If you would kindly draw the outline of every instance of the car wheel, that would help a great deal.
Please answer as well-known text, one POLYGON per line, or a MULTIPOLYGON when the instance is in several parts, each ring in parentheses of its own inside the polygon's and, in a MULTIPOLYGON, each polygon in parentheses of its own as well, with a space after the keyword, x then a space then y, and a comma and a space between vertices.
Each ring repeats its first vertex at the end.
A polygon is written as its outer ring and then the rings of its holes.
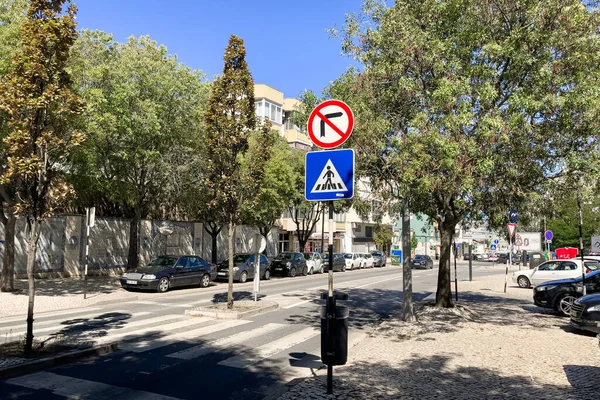
POLYGON ((557 307, 559 312, 564 316, 565 316, 569 317, 570 315, 571 309, 574 302, 577 298, 574 296, 567 294, 565 294, 558 299, 558 305, 557 307))
POLYGON ((239 282, 241 283, 243 283, 247 282, 247 275, 248 275, 246 271, 243 271, 240 275, 239 282))
POLYGON ((200 287, 205 288, 209 286, 210 284, 210 275, 206 274, 204 275, 203 275, 201 280, 200 287))
POLYGON ((305 276, 307 276, 309 271, 308 272, 308 267, 305 266, 302 271, 302 275, 305 276))
POLYGON ((165 277, 164 277, 160 279, 157 286, 157 291, 161 293, 167 292, 169 288, 170 284, 169 279, 165 277))
POLYGON ((289 272, 289 276, 291 277, 295 277, 296 275, 296 268, 294 267, 292 267, 289 272))
POLYGON ((345 263, 342 267, 341 271, 344 272, 346 271, 346 267, 345 263))
POLYGON ((263 277, 264 280, 269 280, 271 275, 270 270, 268 269, 266 269, 263 277))
POLYGON ((517 280, 519 287, 524 288, 529 288, 531 284, 529 280, 526 276, 519 276, 517 280))
POLYGON ((308 275, 312 275, 314 271, 313 272, 313 267, 310 267, 309 272, 308 270, 308 275))
POLYGON ((321 265, 319 272, 321 274, 325 273, 324 272, 324 265, 321 265))

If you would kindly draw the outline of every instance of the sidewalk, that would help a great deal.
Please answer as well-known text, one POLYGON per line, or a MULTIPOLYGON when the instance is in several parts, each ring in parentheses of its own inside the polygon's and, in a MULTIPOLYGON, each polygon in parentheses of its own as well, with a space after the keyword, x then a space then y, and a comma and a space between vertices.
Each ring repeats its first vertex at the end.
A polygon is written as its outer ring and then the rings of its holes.
MULTIPOLYGON (((83 300, 84 282, 82 278, 42 279, 36 279, 36 292, 34 312, 45 312, 89 306, 100 303, 137 300, 141 293, 128 292, 121 288, 118 277, 88 277, 87 299, 83 300)), ((27 280, 15 280, 15 292, 0 292, 0 318, 10 316, 23 315, 27 314, 28 299, 27 280)))
POLYGON ((383 323, 373 331, 365 341, 350 350, 348 364, 334 368, 334 396, 326 396, 326 369, 319 370, 315 377, 309 378, 294 386, 278 399, 284 400, 301 399, 493 399, 525 398, 598 399, 598 383, 600 379, 600 352, 595 335, 573 332, 568 325, 568 319, 559 317, 533 305, 531 289, 521 289, 509 283, 507 293, 503 294, 504 274, 497 274, 470 282, 459 281, 459 304, 454 310, 440 310, 416 305, 420 320, 415 324, 405 324, 398 316, 383 323))

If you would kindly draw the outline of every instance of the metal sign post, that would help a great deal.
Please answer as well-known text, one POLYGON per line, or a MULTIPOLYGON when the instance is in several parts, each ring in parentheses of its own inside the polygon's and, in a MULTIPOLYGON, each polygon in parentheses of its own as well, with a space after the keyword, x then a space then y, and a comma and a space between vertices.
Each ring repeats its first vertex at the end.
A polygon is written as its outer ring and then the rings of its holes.
POLYGON ((454 243, 454 260, 455 278, 455 299, 457 303, 458 301, 458 297, 457 278, 457 250, 456 243, 454 243))
POLYGON ((258 299, 258 297, 260 290, 260 264, 261 254, 266 248, 266 238, 259 233, 256 233, 253 239, 250 239, 250 245, 253 250, 254 256, 254 272, 253 287, 254 297, 255 303, 258 299))
MULTIPOLYGON (((332 324, 336 317, 335 312, 335 304, 333 284, 333 247, 334 225, 334 206, 333 201, 329 201, 329 227, 328 250, 329 257, 328 276, 328 294, 326 306, 327 324, 327 334, 328 352, 327 354, 332 360, 334 356, 334 339, 332 329, 332 324)), ((327 365, 327 394, 332 394, 333 370, 333 364, 330 360, 327 365)))
POLYGON ((84 276, 84 299, 88 298, 87 297, 87 285, 88 275, 89 253, 89 245, 90 227, 93 227, 95 224, 95 207, 91 207, 86 209, 86 236, 85 253, 84 276))

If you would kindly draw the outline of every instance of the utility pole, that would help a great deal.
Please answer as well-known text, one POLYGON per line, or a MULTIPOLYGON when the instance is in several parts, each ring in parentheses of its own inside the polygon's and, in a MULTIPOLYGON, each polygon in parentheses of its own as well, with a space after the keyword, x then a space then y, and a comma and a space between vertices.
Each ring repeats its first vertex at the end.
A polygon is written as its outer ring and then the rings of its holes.
POLYGON ((585 268, 584 261, 583 246, 582 223, 583 225, 582 206, 582 202, 580 190, 578 186, 577 193, 577 201, 579 216, 579 249, 581 261, 582 275, 582 292, 584 297, 586 295, 585 276, 585 268))

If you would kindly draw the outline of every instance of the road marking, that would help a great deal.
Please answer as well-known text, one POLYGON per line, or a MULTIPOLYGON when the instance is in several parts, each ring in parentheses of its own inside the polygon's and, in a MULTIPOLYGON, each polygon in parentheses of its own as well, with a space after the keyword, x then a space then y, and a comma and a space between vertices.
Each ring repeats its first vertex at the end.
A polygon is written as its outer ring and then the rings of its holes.
POLYGON ((124 399, 165 400, 178 400, 177 398, 144 391, 138 390, 70 377, 48 372, 37 373, 7 380, 6 383, 36 390, 45 390, 49 391, 55 395, 73 399, 88 399, 101 400, 124 399))
POLYGON ((311 300, 306 300, 292 304, 281 308, 285 309, 288 309, 296 307, 307 303, 312 302, 315 300, 313 299, 309 299, 311 300))
POLYGON ((250 323, 252 321, 246 320, 230 320, 215 324, 202 327, 197 329, 165 336, 158 339, 141 341, 137 341, 129 343, 125 343, 119 346, 121 350, 130 351, 138 353, 148 351, 168 345, 173 342, 177 341, 192 340, 202 336, 207 335, 227 329, 250 323))
POLYGON ((253 348, 252 351, 247 354, 243 353, 219 362, 218 364, 236 368, 246 368, 262 360, 270 357, 278 353, 319 335, 320 330, 310 327, 312 328, 307 328, 266 344, 257 348, 253 348))
MULTIPOLYGON (((53 312, 37 313, 33 316, 37 319, 58 316, 72 314, 86 314, 92 311, 102 310, 99 308, 89 308, 77 308, 59 311, 53 312)), ((13 317, 4 318, 6 317, 0 317, 0 324, 22 321, 26 321, 27 315, 23 314, 25 315, 13 317)))
MULTIPOLYGON (((54 334, 57 334, 64 330, 69 331, 74 329, 79 326, 83 327, 98 320, 99 327, 95 329, 88 329, 91 331, 97 331, 101 329, 100 321, 99 316, 106 314, 123 313, 124 318, 126 316, 129 318, 115 319, 114 322, 122 321, 126 321, 132 318, 152 314, 149 312, 142 312, 129 314, 127 311, 114 311, 107 313, 90 315, 85 321, 71 324, 66 324, 67 320, 62 321, 59 325, 55 325, 38 329, 38 324, 34 323, 34 327, 33 331, 34 335, 55 331, 54 334)), ((20 325, 15 327, 10 327, 0 328, 1 331, 16 329, 21 329, 21 331, 7 332, 2 335, 16 336, 18 337, 26 334, 26 325, 20 325)), ((59 321, 45 321, 39 324, 43 326, 53 322, 55 324, 59 321)), ((74 319, 83 319, 84 315, 74 319)), ((107 326, 106 330, 115 329, 107 326)), ((80 333, 84 333, 85 329, 82 329, 80 333)), ((127 327, 131 326, 132 323, 128 323, 127 327)))
POLYGON ((402 279, 404 277, 400 277, 396 278, 391 278, 393 279, 387 278, 379 281, 373 282, 372 282, 358 286, 347 287, 350 289, 356 289, 361 288, 372 285, 377 284, 382 282, 386 282, 398 280, 402 279))
POLYGON ((136 301, 132 303, 135 304, 152 305, 157 306, 172 307, 189 308, 193 307, 193 304, 183 304, 167 303, 163 303, 151 301, 136 301))
POLYGON ((279 329, 281 329, 287 325, 282 324, 270 323, 258 328, 247 331, 244 331, 230 336, 216 340, 206 344, 192 347, 188 349, 167 355, 167 357, 189 360, 217 351, 220 349, 225 349, 229 346, 240 344, 243 344, 248 341, 279 329))

